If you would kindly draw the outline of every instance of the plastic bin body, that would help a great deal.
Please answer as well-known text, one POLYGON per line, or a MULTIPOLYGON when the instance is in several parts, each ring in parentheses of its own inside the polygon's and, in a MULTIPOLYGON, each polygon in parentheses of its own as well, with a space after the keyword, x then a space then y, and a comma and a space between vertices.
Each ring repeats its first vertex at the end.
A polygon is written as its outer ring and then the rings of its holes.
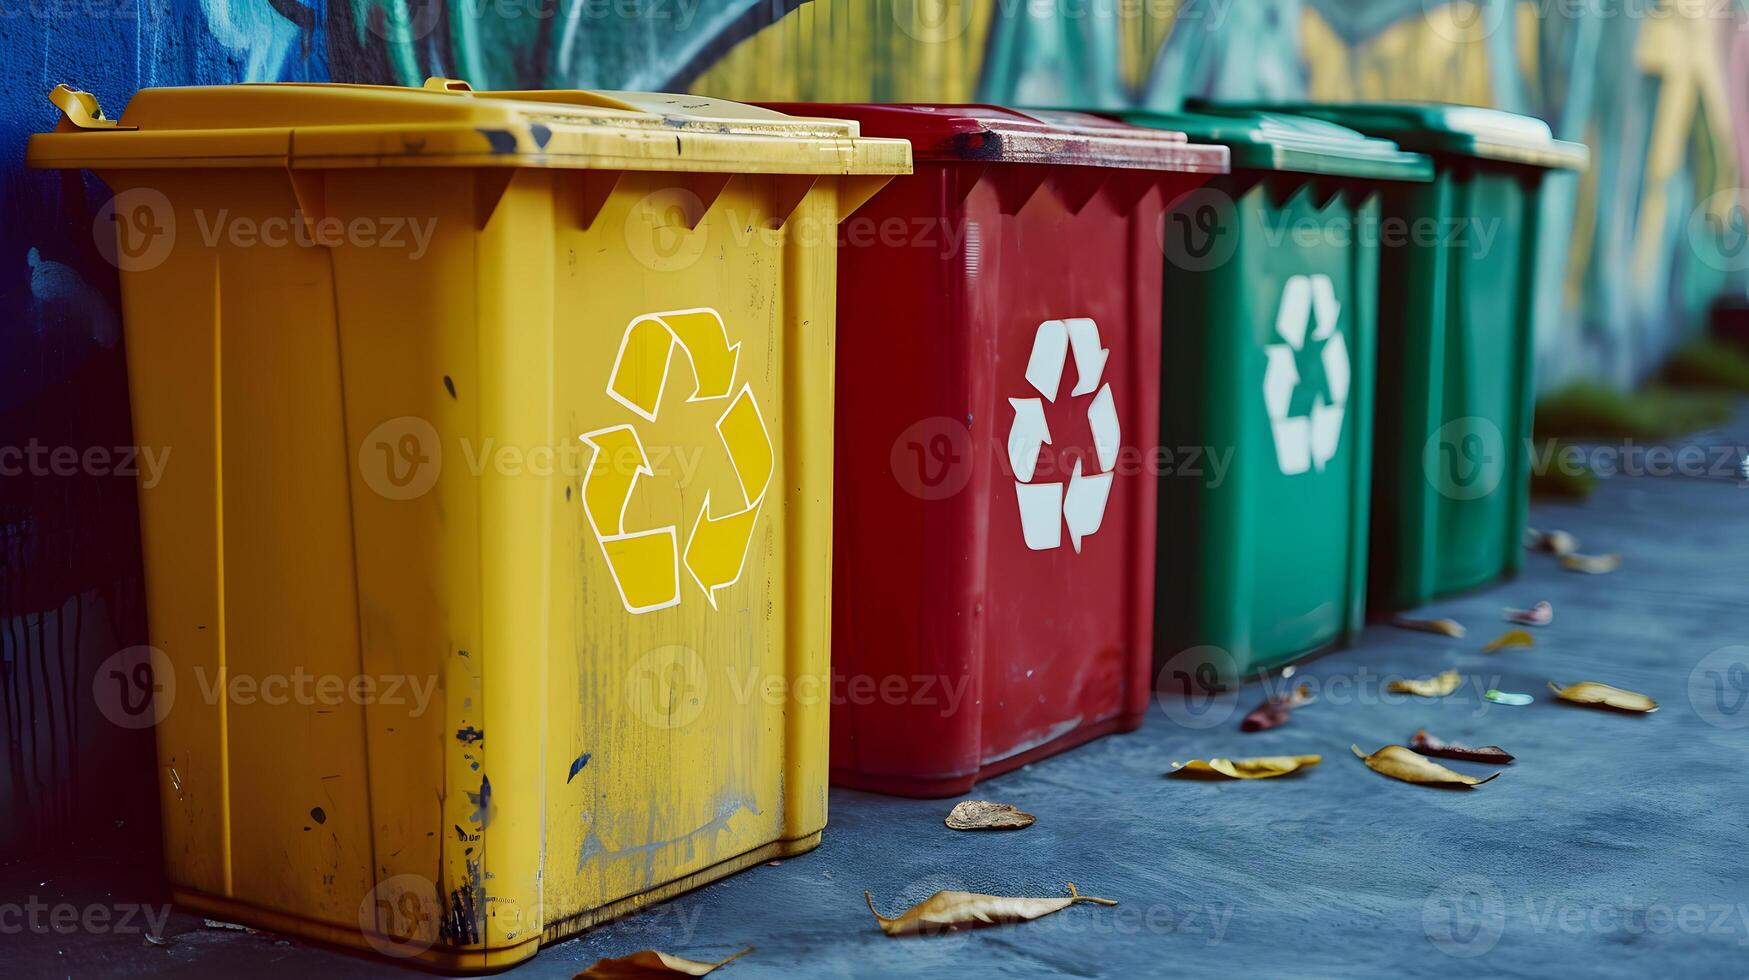
POLYGON ((838 784, 913 797, 961 794, 978 780, 1141 721, 1150 686, 1155 499, 1142 450, 1156 444, 1160 332, 1158 222, 1164 204, 1225 168, 1223 151, 1089 117, 971 107, 785 106, 783 111, 854 118, 866 133, 909 138, 917 160, 916 174, 891 183, 844 227, 840 258, 834 637, 832 780, 838 784), (1038 497, 1031 531, 1022 524, 1021 494, 1038 497), (1032 435, 1039 418, 1051 436, 1042 447, 1032 435), (1100 509, 1085 500, 1096 485, 1106 496, 1100 509), (1094 519, 1067 520, 1063 502, 1094 519))
POLYGON ((549 93, 555 105, 375 86, 241 86, 139 92, 116 128, 82 110, 29 148, 34 166, 91 167, 111 183, 124 230, 175 227, 168 248, 146 260, 123 234, 122 283, 135 433, 142 444, 174 449, 159 484, 140 489, 150 626, 159 686, 157 737, 166 857, 176 901, 211 915, 461 970, 496 969, 532 955, 540 944, 766 859, 814 847, 825 821, 827 705, 818 695, 828 668, 833 237, 738 234, 751 213, 831 223, 883 178, 836 175, 907 170, 907 146, 855 139, 854 128, 688 97, 686 113, 665 113, 668 96, 549 93), (229 229, 282 227, 286 219, 342 222, 326 244, 244 244, 229 229), (729 526, 749 496, 757 513, 742 539, 723 547, 721 527, 693 528, 702 512, 729 526), (633 552, 651 537, 672 547, 669 585, 633 552), (686 355, 668 351, 652 325, 686 341, 686 355), (408 221, 432 230, 416 257, 408 221), (405 248, 381 241, 396 220, 405 248))
POLYGON ((1234 171, 1177 207, 1166 223, 1165 307, 1178 321, 1164 336, 1161 412, 1162 446, 1197 449, 1208 465, 1163 472, 1159 480, 1159 557, 1156 662, 1161 690, 1197 693, 1286 663, 1353 636, 1364 624, 1379 277, 1378 248, 1364 233, 1378 223, 1380 188, 1428 177, 1426 159, 1327 123, 1280 115, 1135 114, 1125 118, 1189 133, 1192 139, 1229 145, 1234 171))
POLYGON ((1391 237, 1382 241, 1378 411, 1375 445, 1369 606, 1390 613, 1515 575, 1521 568, 1533 446, 1535 318, 1539 285, 1536 267, 1539 193, 1550 170, 1583 170, 1589 154, 1583 145, 1555 140, 1544 122, 1530 117, 1475 107, 1408 104, 1294 105, 1288 109, 1318 116, 1429 155, 1436 169, 1432 183, 1390 187, 1382 196, 1382 214, 1391 237))

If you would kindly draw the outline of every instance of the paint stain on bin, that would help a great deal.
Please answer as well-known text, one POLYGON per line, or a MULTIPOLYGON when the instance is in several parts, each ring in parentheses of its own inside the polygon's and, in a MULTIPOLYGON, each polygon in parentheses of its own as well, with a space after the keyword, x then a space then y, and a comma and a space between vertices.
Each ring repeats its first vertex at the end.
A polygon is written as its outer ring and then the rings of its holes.
POLYGON ((530 123, 530 134, 538 147, 544 149, 551 137, 551 131, 549 127, 539 123, 530 123))
POLYGON ((580 755, 572 762, 567 779, 567 784, 578 775, 591 759, 591 754, 586 752, 580 755))
POLYGON ((458 398, 455 384, 450 376, 446 375, 443 378, 443 383, 448 393, 452 399, 458 398))
POLYGON ((484 735, 483 731, 472 726, 467 726, 457 730, 456 735, 457 740, 464 744, 475 744, 483 741, 484 735))
POLYGON ((467 795, 470 803, 476 808, 474 813, 470 815, 469 820, 479 825, 482 831, 487 829, 495 813, 491 798, 491 789, 488 777, 483 775, 480 789, 478 793, 469 791, 467 795))
POLYGON ((310 816, 318 825, 326 823, 327 816, 322 807, 315 807, 310 810, 310 816))
POLYGON ((481 128, 476 130, 488 141, 491 152, 498 154, 505 154, 514 153, 517 148, 517 138, 515 133, 507 130, 481 128))

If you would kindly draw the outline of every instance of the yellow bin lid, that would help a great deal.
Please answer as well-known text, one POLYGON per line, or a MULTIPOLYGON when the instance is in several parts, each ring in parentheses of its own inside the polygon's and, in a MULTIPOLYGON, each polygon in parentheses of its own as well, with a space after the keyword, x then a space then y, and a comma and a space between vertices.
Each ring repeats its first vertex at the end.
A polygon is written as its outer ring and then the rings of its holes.
POLYGON ((727 172, 778 174, 910 174, 910 146, 905 140, 863 138, 855 121, 788 116, 773 110, 698 96, 652 93, 552 91, 473 93, 464 82, 433 78, 422 88, 368 85, 281 83, 141 89, 118 120, 107 120, 92 95, 62 85, 49 96, 64 114, 54 132, 31 137, 26 163, 37 168, 129 169, 199 167, 262 167, 325 168, 499 166, 645 171, 727 172))

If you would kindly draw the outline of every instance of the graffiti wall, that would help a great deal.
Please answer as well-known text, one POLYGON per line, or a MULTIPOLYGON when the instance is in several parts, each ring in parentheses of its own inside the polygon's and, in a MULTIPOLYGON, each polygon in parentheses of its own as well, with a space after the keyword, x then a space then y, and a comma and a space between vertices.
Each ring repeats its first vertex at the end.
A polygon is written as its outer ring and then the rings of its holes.
POLYGON ((139 87, 281 80, 419 84, 428 74, 464 78, 478 87, 681 89, 738 99, 982 101, 1174 108, 1185 98, 1441 99, 1534 113, 1595 153, 1590 173, 1558 181, 1547 197, 1540 266, 1550 281, 1537 360, 1544 386, 1584 375, 1636 381, 1699 322, 1713 297, 1740 288, 1749 253, 1738 195, 1749 153, 1749 30, 1735 0, 698 0, 0 0, 0 442, 0 707, 7 747, 0 755, 0 847, 15 848, 125 828, 148 833, 153 819, 150 734, 111 723, 92 707, 112 654, 145 641, 134 483, 168 461, 131 448, 116 275, 96 246, 106 188, 88 176, 27 172, 22 164, 25 137, 55 123, 45 93, 59 81, 92 91, 114 114, 139 87))

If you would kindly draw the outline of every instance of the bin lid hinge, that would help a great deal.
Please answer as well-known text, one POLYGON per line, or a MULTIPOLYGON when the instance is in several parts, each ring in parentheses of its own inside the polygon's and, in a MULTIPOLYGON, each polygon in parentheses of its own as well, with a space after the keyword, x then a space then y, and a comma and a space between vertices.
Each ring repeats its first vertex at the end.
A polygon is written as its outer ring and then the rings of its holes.
POLYGON ((848 175, 839 177, 838 198, 838 221, 844 221, 871 199, 892 180, 892 175, 848 175))
POLYGON ((518 170, 511 167, 483 167, 475 170, 474 197, 476 228, 481 231, 486 228, 518 170))
POLYGON ((95 97, 89 93, 75 89, 60 83, 49 95, 49 100, 63 113, 63 125, 56 127, 63 132, 69 128, 88 131, 132 131, 138 128, 131 125, 123 125, 116 121, 105 118, 95 97))
POLYGON ((288 168, 286 172, 293 192, 297 210, 313 239, 316 226, 326 216, 325 199, 326 172, 321 170, 288 168))

